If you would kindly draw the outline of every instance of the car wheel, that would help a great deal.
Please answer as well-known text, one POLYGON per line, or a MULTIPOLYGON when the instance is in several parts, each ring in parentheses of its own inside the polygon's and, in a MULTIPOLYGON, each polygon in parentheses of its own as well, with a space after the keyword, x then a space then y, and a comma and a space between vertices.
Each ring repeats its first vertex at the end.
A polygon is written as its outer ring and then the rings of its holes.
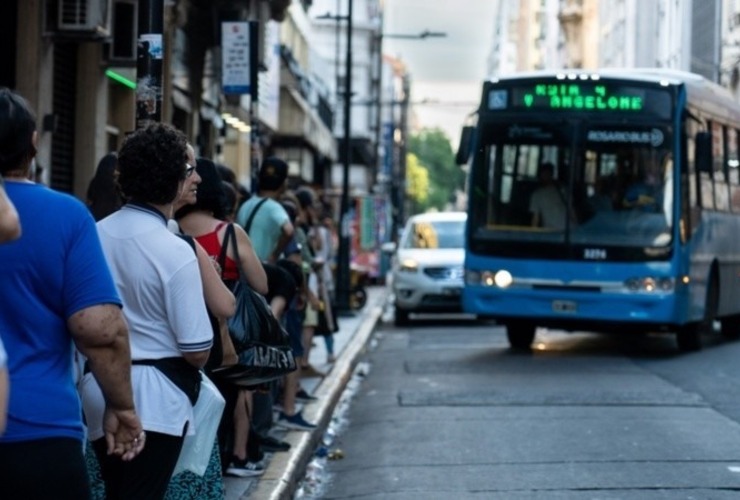
POLYGON ((404 326, 409 324, 409 313, 407 310, 401 309, 396 306, 394 316, 394 324, 397 326, 404 326))
POLYGON ((350 298, 351 308, 354 310, 358 310, 363 309, 367 302, 367 294, 363 287, 357 286, 351 290, 350 294, 350 298))
POLYGON ((516 350, 530 350, 535 336, 536 327, 533 323, 516 321, 507 323, 506 328, 507 337, 511 347, 516 350))

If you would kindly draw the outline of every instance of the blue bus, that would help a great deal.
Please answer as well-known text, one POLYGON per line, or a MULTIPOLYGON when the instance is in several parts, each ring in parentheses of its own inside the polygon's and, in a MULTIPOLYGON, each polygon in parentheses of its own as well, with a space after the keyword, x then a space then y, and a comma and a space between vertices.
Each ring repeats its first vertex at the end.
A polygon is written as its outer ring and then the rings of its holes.
POLYGON ((485 82, 474 124, 464 127, 457 160, 468 165, 469 173, 463 310, 504 324, 511 348, 530 349, 537 327, 604 332, 667 332, 675 334, 680 351, 700 350, 703 336, 719 328, 723 337, 740 338, 740 179, 739 172, 740 106, 725 89, 691 73, 654 69, 622 70, 535 72, 485 82))

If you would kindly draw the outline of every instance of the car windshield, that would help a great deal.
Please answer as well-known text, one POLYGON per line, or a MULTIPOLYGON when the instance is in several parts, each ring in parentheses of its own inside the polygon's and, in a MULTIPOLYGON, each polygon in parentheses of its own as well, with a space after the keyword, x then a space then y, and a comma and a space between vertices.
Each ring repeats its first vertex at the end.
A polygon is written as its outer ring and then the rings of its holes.
POLYGON ((464 236, 465 226, 463 220, 449 220, 441 221, 425 220, 411 223, 407 231, 404 243, 401 248, 416 249, 445 249, 462 248, 464 244, 464 236))

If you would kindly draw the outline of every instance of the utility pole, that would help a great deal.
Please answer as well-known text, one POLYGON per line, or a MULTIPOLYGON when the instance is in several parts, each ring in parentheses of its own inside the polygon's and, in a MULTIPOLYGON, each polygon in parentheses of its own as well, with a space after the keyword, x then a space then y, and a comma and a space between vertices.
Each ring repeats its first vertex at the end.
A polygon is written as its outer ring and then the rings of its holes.
POLYGON ((136 128, 144 128, 152 123, 161 121, 162 117, 163 90, 164 24, 164 0, 139 0, 138 10, 139 14, 138 19, 137 70, 136 105, 136 128))
POLYGON ((337 263, 337 284, 336 307, 338 312, 350 312, 349 298, 350 284, 350 248, 351 222, 349 218, 349 179, 351 160, 351 109, 352 87, 352 68, 353 4, 352 0, 348 0, 346 57, 345 62, 344 117, 344 157, 339 228, 339 243, 337 263))
POLYGON ((398 218, 400 227, 404 227, 407 211, 407 181, 406 177, 408 128, 408 110, 410 102, 410 75, 406 72, 402 78, 402 97, 400 113, 400 131, 399 158, 400 184, 399 189, 398 218))

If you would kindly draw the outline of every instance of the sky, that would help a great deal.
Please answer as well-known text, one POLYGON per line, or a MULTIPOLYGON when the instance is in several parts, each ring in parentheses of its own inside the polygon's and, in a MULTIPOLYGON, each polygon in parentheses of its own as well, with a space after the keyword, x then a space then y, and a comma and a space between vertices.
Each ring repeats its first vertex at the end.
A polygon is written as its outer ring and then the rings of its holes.
POLYGON ((404 61, 411 76, 411 102, 419 127, 442 128, 450 139, 454 150, 466 117, 474 110, 480 97, 482 83, 486 76, 487 59, 492 43, 497 0, 385 0, 383 33, 388 34, 419 34, 426 30, 446 33, 446 38, 408 39, 395 39, 391 36, 384 38, 384 53, 399 58, 404 61))

